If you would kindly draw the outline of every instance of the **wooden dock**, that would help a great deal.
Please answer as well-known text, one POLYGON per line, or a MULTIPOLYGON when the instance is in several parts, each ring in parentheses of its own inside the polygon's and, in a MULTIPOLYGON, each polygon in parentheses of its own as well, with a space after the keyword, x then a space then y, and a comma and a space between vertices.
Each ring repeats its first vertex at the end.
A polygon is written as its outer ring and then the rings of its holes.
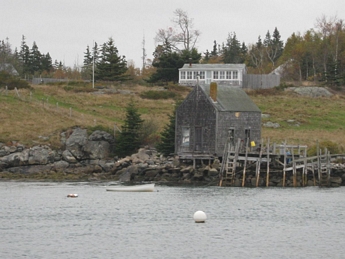
POLYGON ((249 140, 246 141, 246 145, 242 147, 243 141, 238 140, 235 146, 232 142, 226 143, 220 171, 220 177, 219 186, 239 186, 238 181, 235 185, 235 178, 240 179, 242 188, 246 186, 246 174, 248 170, 255 170, 255 187, 261 186, 260 181, 265 180, 265 186, 270 187, 270 175, 273 170, 276 174, 280 172, 282 180, 281 186, 285 188, 287 175, 292 176, 292 184, 294 187, 307 186, 307 179, 311 176, 313 180, 314 186, 326 187, 330 187, 331 160, 332 156, 327 149, 323 151, 318 148, 316 156, 311 157, 307 157, 307 146, 301 145, 275 144, 271 145, 268 139, 265 146, 261 144, 258 148, 254 149, 248 145, 249 140), (298 174, 299 181, 296 180, 298 174), (242 174, 242 178, 238 176, 242 174))

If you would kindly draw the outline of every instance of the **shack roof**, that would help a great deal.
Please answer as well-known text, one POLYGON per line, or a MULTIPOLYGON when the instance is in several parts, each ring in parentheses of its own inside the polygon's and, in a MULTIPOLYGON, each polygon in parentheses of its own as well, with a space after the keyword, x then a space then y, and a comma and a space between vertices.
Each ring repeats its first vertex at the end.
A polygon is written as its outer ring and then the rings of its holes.
POLYGON ((246 65, 244 64, 184 64, 184 66, 178 70, 206 70, 204 71, 211 70, 228 70, 241 69, 245 70, 246 69, 246 65))
MULTIPOLYGON (((261 112, 257 106, 250 98, 243 89, 237 87, 221 86, 217 86, 217 102, 212 102, 216 109, 220 111, 246 112, 261 112)), ((204 92, 208 96, 210 96, 210 85, 198 85, 204 92)))

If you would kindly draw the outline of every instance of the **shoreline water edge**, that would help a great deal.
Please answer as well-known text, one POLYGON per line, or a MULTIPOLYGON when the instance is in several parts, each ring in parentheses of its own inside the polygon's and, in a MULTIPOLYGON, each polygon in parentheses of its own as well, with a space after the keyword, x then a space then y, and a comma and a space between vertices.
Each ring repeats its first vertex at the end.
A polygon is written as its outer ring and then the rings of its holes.
MULTIPOLYGON (((127 183, 155 182, 157 184, 166 185, 217 186, 219 182, 219 173, 221 164, 218 159, 208 162, 201 163, 196 167, 187 162, 183 163, 176 157, 164 157, 159 155, 156 150, 148 148, 141 148, 137 153, 119 160, 111 157, 110 151, 115 139, 111 134, 101 131, 95 131, 89 137, 85 129, 76 128, 71 131, 61 133, 62 150, 53 150, 47 145, 41 145, 28 148, 17 142, 13 142, 9 145, 0 142, 0 181, 105 181, 116 181, 127 183)), ((298 170, 294 178, 292 172, 288 172, 284 179, 281 171, 272 169, 269 174, 269 181, 267 181, 267 173, 263 166, 258 180, 255 168, 247 169, 244 182, 242 170, 237 170, 231 186, 238 187, 288 187, 319 186, 317 173, 304 175, 298 170)), ((345 186, 345 165, 340 163, 332 163, 329 183, 329 187, 345 186)))

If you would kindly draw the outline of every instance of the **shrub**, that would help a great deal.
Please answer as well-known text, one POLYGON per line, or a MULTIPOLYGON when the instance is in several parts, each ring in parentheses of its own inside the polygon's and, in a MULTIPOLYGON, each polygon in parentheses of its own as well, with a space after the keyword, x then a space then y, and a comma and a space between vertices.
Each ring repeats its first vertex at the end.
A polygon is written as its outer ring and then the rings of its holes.
MULTIPOLYGON (((325 148, 332 154, 338 154, 342 152, 342 148, 336 143, 326 140, 328 141, 323 141, 319 143, 319 150, 320 148, 323 154, 325 152, 325 148)), ((316 156, 317 154, 317 145, 314 145, 308 149, 308 156, 316 156)))
POLYGON ((168 91, 158 91, 148 90, 150 91, 146 91, 140 94, 140 97, 146 99, 158 100, 159 99, 174 99, 178 97, 178 95, 176 93, 168 91))
POLYGON ((7 85, 9 91, 10 90, 14 90, 15 88, 20 89, 25 89, 23 88, 29 89, 31 88, 29 84, 25 81, 12 75, 4 71, 0 71, 0 88, 5 88, 7 85))
POLYGON ((142 145, 144 145, 155 146, 155 145, 159 140, 159 133, 158 135, 159 127, 159 122, 156 120, 152 118, 150 118, 148 119, 143 121, 140 131, 140 141, 142 145))

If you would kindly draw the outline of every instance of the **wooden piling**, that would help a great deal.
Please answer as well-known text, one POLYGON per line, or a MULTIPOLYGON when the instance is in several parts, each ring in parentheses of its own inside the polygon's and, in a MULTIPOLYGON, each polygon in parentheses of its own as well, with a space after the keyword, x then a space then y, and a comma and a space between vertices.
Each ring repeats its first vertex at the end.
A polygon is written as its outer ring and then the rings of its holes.
POLYGON ((270 165, 269 167, 270 163, 270 151, 269 153, 270 145, 270 141, 268 137, 267 144, 267 170, 266 183, 266 187, 269 187, 269 176, 270 174, 269 175, 270 165))
POLYGON ((295 149, 291 148, 292 161, 293 165, 293 186, 296 187, 297 185, 297 176, 296 167, 296 163, 294 157, 294 150, 295 149))
MULTIPOLYGON (((243 171, 242 186, 243 188, 245 185, 245 181, 246 171, 247 163, 248 153, 248 149, 246 148, 245 154, 245 158, 243 171)), ((248 137, 246 141, 246 146, 248 145, 249 139, 248 137)))
MULTIPOLYGON (((260 175, 261 161, 262 155, 262 151, 263 149, 261 145, 259 156, 259 158, 257 162, 257 168, 256 183, 256 187, 258 187, 260 175)), ((261 142, 262 144, 262 141, 261 142)))
POLYGON ((286 169, 286 142, 284 142, 284 155, 283 170, 283 180, 282 187, 285 187, 286 169))

